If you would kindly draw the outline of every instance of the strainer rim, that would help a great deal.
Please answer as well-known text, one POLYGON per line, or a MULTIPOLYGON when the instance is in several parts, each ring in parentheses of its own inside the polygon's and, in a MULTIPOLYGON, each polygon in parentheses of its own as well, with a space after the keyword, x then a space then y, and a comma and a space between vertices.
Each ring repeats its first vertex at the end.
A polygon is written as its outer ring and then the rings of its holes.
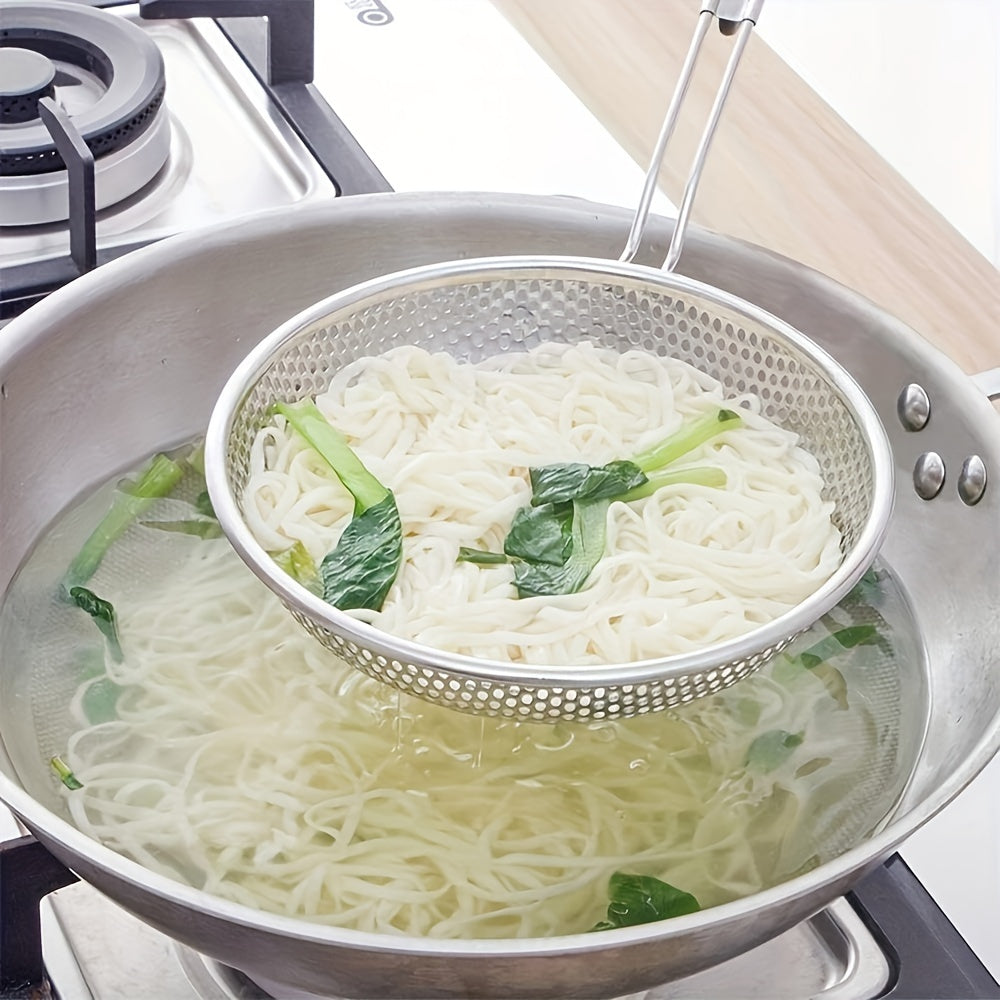
POLYGON ((464 679, 522 686, 527 690, 546 687, 588 690, 665 681, 716 669, 731 661, 761 654, 816 622, 850 592, 873 562, 888 530, 894 495, 894 471, 890 442, 876 409, 853 377, 825 349, 783 320, 753 303, 704 282, 642 264, 615 262, 602 258, 548 255, 487 256, 427 264, 392 272, 345 288, 304 308, 262 339, 245 357, 226 382, 214 405, 205 440, 205 470, 208 491, 222 530, 245 563, 273 593, 312 622, 376 655, 406 662, 419 670, 444 671, 464 679), (254 537, 245 522, 226 475, 229 434, 241 404, 274 358, 289 342, 363 301, 417 286, 436 287, 456 280, 522 277, 515 272, 527 272, 524 277, 556 277, 571 273, 651 283, 661 290, 692 293, 748 318, 769 333, 791 344, 822 370, 856 419, 871 456, 872 496, 870 512, 855 542, 832 575, 810 595, 783 614, 739 636, 692 651, 614 664, 521 664, 451 652, 388 633, 326 603, 284 572, 254 537))

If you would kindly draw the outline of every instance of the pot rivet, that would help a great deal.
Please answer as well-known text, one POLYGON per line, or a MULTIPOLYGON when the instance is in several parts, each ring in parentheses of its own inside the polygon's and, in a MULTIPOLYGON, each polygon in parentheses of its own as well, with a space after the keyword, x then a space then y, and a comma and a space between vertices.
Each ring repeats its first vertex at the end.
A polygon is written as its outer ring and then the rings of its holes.
POLYGON ((913 477, 914 488, 918 496, 925 500, 931 500, 940 492, 945 480, 945 465, 940 455, 935 452, 925 452, 918 458, 914 468, 913 477))
POLYGON ((901 392, 897 401, 897 414, 902 425, 908 431, 918 431, 924 428, 929 421, 930 413, 930 402, 927 394, 923 387, 915 383, 910 383, 901 392))
POLYGON ((987 474, 984 462, 978 455, 973 455, 966 458, 962 466, 958 479, 957 487, 960 498, 965 504, 972 506, 979 502, 985 491, 987 483, 987 474))

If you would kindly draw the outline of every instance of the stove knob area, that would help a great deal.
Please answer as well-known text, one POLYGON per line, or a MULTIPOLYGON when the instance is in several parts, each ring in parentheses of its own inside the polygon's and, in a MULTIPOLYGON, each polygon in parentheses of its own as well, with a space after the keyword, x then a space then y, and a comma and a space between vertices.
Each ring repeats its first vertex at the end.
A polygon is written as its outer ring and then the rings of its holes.
POLYGON ((31 49, 5 46, 0 49, 0 124, 13 124, 31 121, 39 117, 38 102, 42 97, 54 97, 55 66, 48 57, 31 49))

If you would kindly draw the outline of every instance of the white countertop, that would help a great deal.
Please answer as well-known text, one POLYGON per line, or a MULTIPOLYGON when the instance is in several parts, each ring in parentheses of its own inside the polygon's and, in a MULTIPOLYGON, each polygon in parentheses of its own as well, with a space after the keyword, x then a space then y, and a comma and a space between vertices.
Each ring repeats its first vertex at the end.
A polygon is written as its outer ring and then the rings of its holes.
MULTIPOLYGON (((362 24, 348 0, 329 0, 317 6, 317 85, 397 190, 487 190, 572 195, 630 207, 637 200, 644 173, 487 0, 383 0, 395 19, 387 26, 362 24)), ((807 77, 851 124, 856 114, 866 137, 990 258, 997 252, 998 204, 996 128, 969 132, 969 121, 986 121, 983 107, 996 109, 998 75, 994 64, 983 67, 972 57, 954 64, 938 59, 936 77, 928 75, 919 50, 913 50, 908 113, 918 119, 923 94, 911 84, 918 77, 933 95, 952 72, 955 86, 979 86, 977 104, 966 89, 954 115, 940 113, 940 101, 931 108, 933 126, 906 142, 890 101, 879 118, 876 102, 866 101, 859 79, 884 80, 882 39, 855 50, 851 86, 845 83, 834 56, 864 25, 879 24, 903 50, 914 39, 902 32, 901 0, 877 0, 878 17, 871 21, 872 5, 834 0, 812 0, 808 16, 800 0, 770 0, 761 31, 791 63, 798 46, 807 77), (941 141, 955 159, 939 158, 939 173, 929 171, 924 143, 941 141)), ((993 975, 1000 980, 1000 864, 1000 762, 995 761, 952 805, 904 844, 902 854, 993 975)), ((965 0, 936 7, 937 22, 927 22, 930 2, 904 0, 923 45, 948 36, 981 59, 1000 52, 1000 12, 986 0, 965 0)), ((669 213, 669 203, 661 197, 655 208, 669 213)))

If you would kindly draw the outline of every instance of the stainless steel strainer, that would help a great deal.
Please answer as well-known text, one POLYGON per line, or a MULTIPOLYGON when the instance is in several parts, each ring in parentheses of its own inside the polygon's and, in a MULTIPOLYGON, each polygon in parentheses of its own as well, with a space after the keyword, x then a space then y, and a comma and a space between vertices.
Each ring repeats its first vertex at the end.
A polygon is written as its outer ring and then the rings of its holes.
POLYGON ((207 484, 222 527, 241 556, 315 638, 353 666, 412 695, 468 712, 542 721, 595 721, 629 716, 675 706, 726 687, 755 670, 843 598, 873 561, 887 529, 893 494, 891 451, 877 414, 857 384, 826 352, 776 317, 718 289, 669 273, 677 259, 701 166, 740 55, 763 2, 706 2, 659 140, 623 260, 524 256, 448 262, 400 272, 340 292, 299 314, 262 341, 233 374, 216 403, 206 441, 207 484), (623 664, 551 667, 492 661, 445 652, 387 634, 323 602, 281 570, 248 531, 241 510, 252 440, 276 400, 291 401, 323 392, 344 364, 408 344, 473 362, 498 353, 528 350, 545 342, 572 343, 584 340, 619 351, 636 349, 681 359, 719 379, 728 394, 755 393, 769 419, 796 433, 819 462, 842 536, 843 561, 831 579, 793 610, 739 638, 692 653, 623 664), (687 184, 664 271, 629 263, 639 244, 660 163, 702 41, 714 16, 737 33, 733 51, 687 184))

